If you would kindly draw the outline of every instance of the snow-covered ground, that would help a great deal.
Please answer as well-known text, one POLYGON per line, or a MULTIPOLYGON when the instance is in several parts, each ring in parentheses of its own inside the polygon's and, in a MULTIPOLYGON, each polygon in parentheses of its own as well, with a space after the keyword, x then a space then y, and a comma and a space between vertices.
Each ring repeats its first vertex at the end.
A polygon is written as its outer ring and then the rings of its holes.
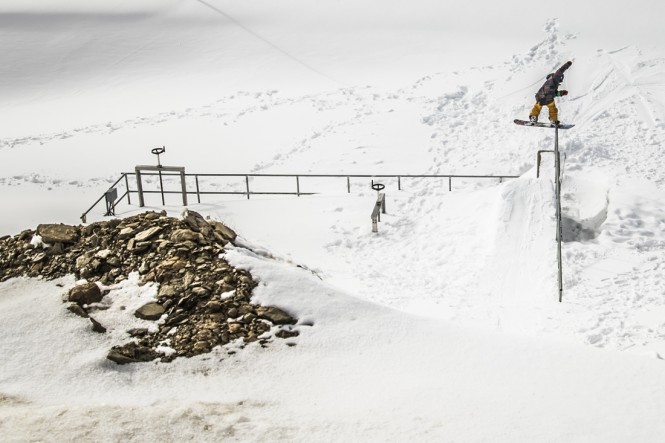
MULTIPOLYGON (((59 296, 73 281, 14 280, 0 284, 0 429, 8 441, 144 441, 148 440, 315 441, 662 441, 664 433, 665 270, 665 58, 661 20, 665 7, 638 0, 628 10, 619 2, 560 2, 553 8, 524 8, 524 3, 476 1, 452 6, 428 0, 409 3, 341 0, 313 4, 300 0, 235 2, 215 0, 77 2, 7 1, 0 6, 0 122, 0 236, 49 222, 79 223, 79 216, 124 172, 139 164, 155 164, 151 148, 166 146, 162 164, 185 166, 188 173, 399 174, 520 175, 518 179, 452 179, 412 178, 386 179, 387 211, 374 234, 369 217, 376 197, 368 179, 353 179, 350 194, 345 179, 301 178, 301 190, 316 196, 239 198, 206 196, 190 208, 229 224, 239 233, 242 246, 228 250, 227 259, 260 279, 255 300, 287 308, 300 319, 301 336, 265 349, 250 346, 230 357, 224 348, 193 359, 120 367, 104 358, 109 347, 125 340, 128 318, 110 309, 101 319, 110 332, 100 337, 64 309, 59 296), (536 152, 553 149, 554 131, 513 126, 512 118, 526 118, 544 75, 572 59, 563 87, 571 93, 558 101, 561 120, 577 125, 560 133, 560 148, 565 155, 562 189, 564 302, 557 301, 553 157, 547 152, 536 178, 536 152)), ((124 302, 149 300, 155 294, 130 282, 115 292, 124 302)), ((293 179, 254 178, 253 189, 294 190, 293 179)), ((244 190, 243 179, 204 180, 207 190, 244 190)), ((134 201, 117 207, 120 217, 140 211, 134 201)), ((174 216, 182 210, 176 196, 169 196, 166 209, 174 216)), ((147 206, 161 210, 159 197, 151 195, 147 206)), ((87 221, 104 218, 98 206, 87 221)))

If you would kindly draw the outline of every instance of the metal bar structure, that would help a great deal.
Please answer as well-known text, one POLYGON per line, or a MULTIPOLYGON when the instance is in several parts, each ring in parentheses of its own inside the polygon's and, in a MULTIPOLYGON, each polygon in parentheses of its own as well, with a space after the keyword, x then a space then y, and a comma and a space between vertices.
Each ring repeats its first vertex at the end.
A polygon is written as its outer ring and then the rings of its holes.
POLYGON ((558 283, 559 302, 562 302, 563 296, 562 261, 562 231, 561 198, 561 190, 560 159, 558 139, 559 128, 557 124, 555 127, 555 144, 554 148, 555 158, 555 182, 556 204, 556 220, 557 224, 556 228, 557 232, 556 238, 557 242, 558 283))
MULTIPOLYGON (((351 179, 367 179, 380 178, 397 179, 398 191, 403 189, 403 179, 448 179, 448 190, 452 192, 452 179, 498 179, 501 184, 504 179, 518 178, 518 175, 487 175, 433 174, 224 174, 202 173, 191 174, 185 173, 183 167, 153 166, 141 166, 136 167, 134 172, 123 172, 121 176, 111 187, 116 186, 121 180, 125 179, 126 192, 115 202, 114 207, 126 196, 129 205, 131 202, 131 193, 138 193, 139 207, 145 207, 145 194, 160 194, 163 199, 165 194, 181 194, 183 199, 183 205, 187 207, 187 194, 196 194, 198 203, 201 203, 201 195, 245 195, 249 200, 251 195, 285 195, 304 196, 317 194, 313 192, 303 192, 301 185, 301 178, 346 178, 347 193, 351 193, 351 179), (271 191, 252 191, 250 187, 250 178, 296 178, 296 189, 292 191, 279 192, 271 191), (232 178, 244 178, 245 186, 245 191, 205 191, 201 190, 199 178, 232 178), (181 181, 181 191, 166 191, 161 184, 158 191, 144 189, 143 180, 144 176, 156 176, 160 177, 179 176, 181 181), (196 190, 191 192, 186 189, 186 177, 195 177, 196 190), (136 189, 130 189, 128 176, 133 174, 136 179, 136 189)), ((84 223, 87 215, 101 201, 105 198, 105 193, 80 217, 84 223)))
POLYGON ((156 175, 152 173, 143 174, 142 171, 156 171, 159 178, 160 188, 159 192, 161 196, 162 205, 165 205, 165 194, 172 193, 164 190, 163 181, 163 176, 178 175, 181 181, 181 191, 178 193, 182 194, 183 206, 188 206, 187 197, 186 180, 185 167, 164 166, 160 165, 155 166, 145 165, 139 165, 135 167, 135 171, 137 186, 137 191, 139 195, 139 207, 145 207, 144 194, 149 192, 143 191, 142 176, 147 175, 156 175), (178 174, 169 174, 169 172, 174 173, 178 174))
POLYGON ((386 214, 385 201, 385 194, 380 192, 379 192, 371 215, 372 225, 372 232, 377 233, 378 231, 378 224, 381 220, 380 213, 386 214))

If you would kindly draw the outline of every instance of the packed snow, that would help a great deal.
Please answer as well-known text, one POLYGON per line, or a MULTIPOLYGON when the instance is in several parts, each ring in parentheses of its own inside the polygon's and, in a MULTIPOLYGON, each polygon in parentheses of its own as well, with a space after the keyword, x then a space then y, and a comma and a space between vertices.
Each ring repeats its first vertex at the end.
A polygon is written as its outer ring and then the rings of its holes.
MULTIPOLYGON (((65 309, 61 296, 75 283, 73 275, 53 281, 19 278, 0 283, 0 427, 4 441, 447 441, 662 442, 665 407, 665 253, 665 58, 661 20, 665 6, 635 0, 629 10, 619 1, 587 4, 563 0, 553 8, 524 8, 524 3, 476 1, 452 6, 429 0, 411 2, 338 0, 311 4, 302 0, 231 2, 227 0, 56 1, 48 3, 10 0, 0 5, 0 119, 0 235, 13 235, 44 222, 80 223, 79 217, 125 172, 157 162, 150 149, 165 146, 161 164, 186 167, 187 173, 298 174, 301 196, 241 195, 190 195, 189 208, 230 225, 240 235, 236 246, 227 248, 225 258, 260 281, 252 300, 285 308, 297 317, 300 336, 263 347, 232 344, 190 359, 119 366, 105 358, 110 347, 127 341, 127 328, 155 325, 130 315, 136 307, 155 299, 156 285, 139 286, 136 275, 113 288, 97 318, 109 331, 100 335, 65 309), (515 126, 513 118, 526 118, 544 76, 568 60, 574 61, 561 88, 571 92, 557 101, 561 120, 576 126, 558 134, 562 154, 563 302, 558 303, 554 169, 552 152, 553 130, 515 126), (385 183, 386 209, 374 233, 370 217, 377 196, 370 182, 385 183), (488 175, 494 178, 431 178, 406 175, 488 175)), ((136 194, 116 208, 120 218, 151 208, 177 215, 183 210, 179 195, 147 195, 145 208, 138 208, 136 194)), ((201 177, 202 191, 244 192, 246 184, 244 177, 201 177)), ((253 177, 253 191, 295 192, 294 177, 253 177)), ((105 219, 103 202, 88 213, 87 222, 105 219)), ((146 187, 157 189, 158 181, 148 177, 146 187)))

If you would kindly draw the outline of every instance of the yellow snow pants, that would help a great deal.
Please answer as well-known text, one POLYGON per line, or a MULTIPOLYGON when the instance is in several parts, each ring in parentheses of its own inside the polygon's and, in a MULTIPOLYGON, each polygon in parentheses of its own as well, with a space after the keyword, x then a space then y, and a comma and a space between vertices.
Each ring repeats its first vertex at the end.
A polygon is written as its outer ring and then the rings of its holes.
MULTIPOLYGON (((546 104, 548 108, 549 112, 549 119, 553 121, 558 121, 558 110, 555 104, 554 100, 546 104)), ((540 114, 541 110, 543 106, 537 101, 532 110, 529 116, 535 116, 537 119, 540 114)))

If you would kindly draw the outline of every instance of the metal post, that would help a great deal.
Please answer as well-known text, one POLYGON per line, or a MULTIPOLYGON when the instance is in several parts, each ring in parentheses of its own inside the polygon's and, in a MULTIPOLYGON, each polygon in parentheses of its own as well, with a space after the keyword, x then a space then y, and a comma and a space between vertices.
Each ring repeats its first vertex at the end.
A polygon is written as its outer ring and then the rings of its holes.
POLYGON ((250 199, 250 195, 249 180, 249 176, 247 175, 245 175, 246 186, 246 190, 247 198, 250 199))
POLYGON ((347 193, 351 193, 350 177, 347 176, 347 193))
POLYGON ((142 184, 142 181, 140 169, 137 168, 135 174, 136 172, 137 187, 139 198, 139 204, 140 208, 145 206, 144 199, 142 184))
POLYGON ((187 206, 188 204, 187 196, 186 183, 184 168, 183 169, 180 173, 181 183, 182 196, 183 202, 183 206, 187 206))
POLYGON ((397 177, 398 183, 398 190, 401 190, 401 177, 399 176, 397 177))
POLYGON ((296 175, 296 179, 297 193, 298 198, 300 195, 300 191, 299 176, 296 175))
POLYGON ((449 191, 452 191, 452 177, 448 177, 449 179, 449 191))
POLYGON ((560 165, 560 161, 558 141, 558 132, 559 128, 556 124, 555 131, 555 186, 556 198, 557 246, 558 278, 559 302, 562 302, 563 293, 562 280, 562 227, 561 204, 561 194, 560 165))
POLYGON ((542 151, 538 151, 537 156, 537 178, 539 178, 539 174, 541 161, 541 157, 542 151))
POLYGON ((126 173, 123 173, 124 178, 125 180, 125 184, 127 192, 127 196, 128 204, 132 205, 131 204, 130 192, 129 188, 128 177, 126 173))
POLYGON ((199 204, 201 203, 200 192, 199 182, 198 175, 195 175, 196 190, 197 196, 197 200, 199 204))
POLYGON ((165 199, 163 186, 162 173, 160 169, 158 172, 159 177, 160 189, 161 198, 162 202, 162 206, 166 205, 165 204, 165 199))

